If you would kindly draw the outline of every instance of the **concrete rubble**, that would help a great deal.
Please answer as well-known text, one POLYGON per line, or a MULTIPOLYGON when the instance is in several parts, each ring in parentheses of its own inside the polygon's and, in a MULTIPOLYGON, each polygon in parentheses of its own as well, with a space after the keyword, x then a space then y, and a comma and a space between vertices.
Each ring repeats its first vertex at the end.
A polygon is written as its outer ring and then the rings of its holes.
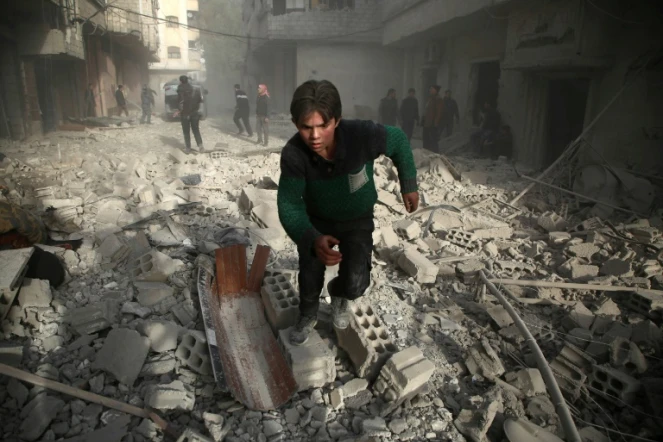
MULTIPOLYGON (((415 149, 422 199, 429 208, 450 203, 461 213, 441 208, 408 215, 403 209, 392 163, 382 159, 374 164, 378 198, 371 288, 352 304, 352 324, 345 330, 333 329, 327 297, 322 300, 316 329, 306 344, 295 348, 286 339, 299 314, 296 247, 285 234, 275 211, 280 157, 221 132, 209 134, 211 146, 220 143, 234 148, 209 154, 187 153, 147 141, 163 133, 179 137, 179 125, 160 123, 128 132, 91 130, 83 141, 60 132, 49 135, 71 149, 59 159, 32 142, 11 143, 1 150, 15 163, 32 166, 0 169, 0 178, 10 185, 12 199, 39 212, 47 205, 77 227, 57 239, 82 238, 78 251, 51 248, 68 269, 67 283, 55 289, 46 281, 23 278, 14 291, 2 286, 0 361, 44 377, 140 407, 153 407, 177 428, 181 441, 261 441, 505 441, 502 427, 505 417, 519 416, 563 438, 562 428, 533 356, 506 309, 478 282, 480 270, 495 278, 542 281, 553 286, 531 288, 502 284, 517 300, 509 299, 538 342, 567 400, 579 411, 581 433, 589 440, 606 440, 602 426, 654 440, 662 433, 663 357, 661 253, 661 210, 646 218, 597 218, 590 208, 536 187, 514 206, 508 203, 525 186, 507 162, 460 155, 448 158, 415 149), (229 395, 222 379, 216 380, 197 293, 197 257, 234 242, 247 244, 250 257, 259 243, 274 248, 261 291, 266 317, 294 374, 299 390, 282 409, 263 412, 248 410, 229 395), (619 291, 590 290, 592 285, 624 287, 619 291), (581 288, 554 287, 555 283, 579 283, 581 288), (198 174, 201 184, 189 185, 186 177, 198 174)), ((141 442, 165 440, 163 431, 151 422, 6 377, 0 380, 0 440, 115 440, 141 442)), ((1 280, 14 280, 18 270, 1 280)))

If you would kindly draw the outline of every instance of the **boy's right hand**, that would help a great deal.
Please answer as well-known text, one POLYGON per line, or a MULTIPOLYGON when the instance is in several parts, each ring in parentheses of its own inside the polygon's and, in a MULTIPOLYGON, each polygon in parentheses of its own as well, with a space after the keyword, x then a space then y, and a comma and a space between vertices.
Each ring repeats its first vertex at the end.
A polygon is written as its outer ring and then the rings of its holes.
POLYGON ((333 266, 341 262, 342 258, 342 254, 338 251, 332 250, 333 246, 340 244, 340 241, 332 236, 328 235, 323 235, 316 238, 314 245, 315 253, 319 260, 327 266, 333 266))

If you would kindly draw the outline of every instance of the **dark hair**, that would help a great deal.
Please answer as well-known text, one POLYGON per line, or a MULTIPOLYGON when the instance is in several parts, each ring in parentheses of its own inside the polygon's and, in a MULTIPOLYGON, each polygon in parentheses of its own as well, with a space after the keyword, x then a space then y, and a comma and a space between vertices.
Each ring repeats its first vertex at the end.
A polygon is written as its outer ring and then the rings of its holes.
POLYGON ((240 89, 240 85, 239 84, 235 84, 234 87, 236 89, 240 89))
POLYGON ((290 107, 290 111, 294 122, 298 124, 303 118, 316 111, 320 113, 325 123, 332 119, 340 119, 342 112, 342 106, 340 96, 336 87, 330 82, 326 80, 309 80, 298 86, 293 95, 290 107))
POLYGON ((413 88, 409 88, 408 91, 408 93, 416 93, 415 89, 413 88))
POLYGON ((397 91, 393 88, 390 88, 387 93, 387 96, 392 93, 394 93, 397 91))
POLYGON ((122 89, 123 87, 122 83, 121 85, 120 83, 118 86, 118 89, 122 89))
POLYGON ((432 86, 436 91, 438 94, 441 89, 441 86, 439 85, 434 85, 432 86))
POLYGON ((183 75, 179 77, 179 80, 183 83, 188 83, 188 79, 186 75, 183 75))

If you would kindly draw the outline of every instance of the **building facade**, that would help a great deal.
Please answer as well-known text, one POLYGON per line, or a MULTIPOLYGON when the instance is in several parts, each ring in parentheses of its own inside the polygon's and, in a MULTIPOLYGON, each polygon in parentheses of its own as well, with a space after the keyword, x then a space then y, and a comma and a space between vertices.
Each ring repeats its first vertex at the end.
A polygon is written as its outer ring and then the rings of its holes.
POLYGON ((198 0, 161 0, 158 13, 159 23, 158 27, 162 42, 159 52, 159 61, 150 65, 150 87, 157 92, 156 105, 158 109, 164 109, 164 84, 183 75, 187 75, 201 82, 205 81, 205 71, 202 47, 199 30, 189 28, 188 26, 200 27, 199 10, 198 0))
POLYGON ((158 34, 155 17, 157 0, 119 0, 107 5, 105 0, 26 0, 19 2, 8 2, 0 19, 0 113, 6 123, 0 125, 0 137, 19 139, 54 130, 71 120, 88 116, 85 100, 85 92, 88 84, 92 85, 95 96, 94 116, 107 116, 117 111, 114 95, 117 84, 124 84, 127 97, 131 103, 139 103, 140 85, 148 80, 147 62, 157 60, 158 34))

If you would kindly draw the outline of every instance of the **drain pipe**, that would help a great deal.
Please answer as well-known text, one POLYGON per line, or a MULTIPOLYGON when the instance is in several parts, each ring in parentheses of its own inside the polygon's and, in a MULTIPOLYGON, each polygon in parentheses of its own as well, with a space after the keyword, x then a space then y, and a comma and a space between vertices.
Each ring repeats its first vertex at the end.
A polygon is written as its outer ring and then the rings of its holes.
MULTIPOLYGON (((527 343, 535 358, 540 372, 551 397, 566 437, 567 442, 583 442, 575 425, 569 409, 549 365, 536 341, 516 311, 501 292, 486 276, 482 269, 479 274, 482 281, 488 288, 493 295, 497 298, 511 317, 519 330, 525 338, 527 343)), ((510 297, 515 299, 514 295, 505 288, 504 290, 510 297)))

